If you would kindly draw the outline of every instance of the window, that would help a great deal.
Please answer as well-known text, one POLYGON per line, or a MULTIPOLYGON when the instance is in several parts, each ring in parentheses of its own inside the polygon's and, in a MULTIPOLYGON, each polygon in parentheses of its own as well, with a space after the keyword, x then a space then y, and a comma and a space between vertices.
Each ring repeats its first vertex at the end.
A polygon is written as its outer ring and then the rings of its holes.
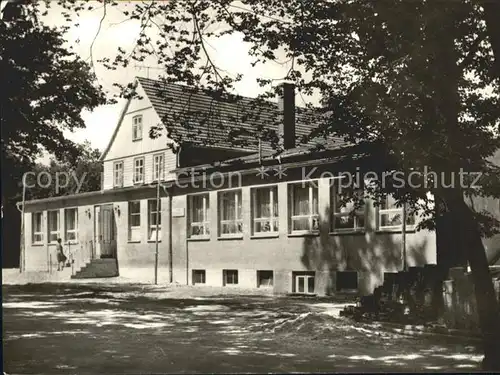
POLYGON ((242 221, 241 190, 237 190, 233 191, 228 191, 219 193, 220 211, 220 234, 222 237, 241 236, 242 232, 242 221))
POLYGON ((35 212, 33 213, 32 214, 32 243, 35 244, 39 244, 43 243, 42 217, 43 217, 41 212, 35 212))
POLYGON ((209 194, 201 194, 199 195, 194 195, 188 196, 188 218, 189 222, 188 229, 188 235, 190 238, 203 237, 209 237, 210 233, 209 208, 209 194))
POLYGON ((363 189, 353 189, 343 188, 337 185, 331 187, 332 199, 332 210, 333 214, 332 221, 332 229, 334 232, 351 231, 357 231, 364 230, 365 226, 365 211, 364 204, 359 207, 355 207, 355 199, 362 199, 363 195, 363 189))
POLYGON ((199 284, 205 284, 206 282, 206 271, 204 270, 193 270, 192 273, 192 281, 194 285, 199 284))
POLYGON ((224 286, 229 285, 237 285, 238 283, 238 271, 236 270, 223 270, 223 284, 224 286))
POLYGON ((358 273, 355 271, 336 271, 336 291, 357 291, 358 287, 358 273))
POLYGON ((270 187, 256 188, 252 190, 252 208, 253 226, 252 230, 254 235, 269 233, 278 233, 278 225, 279 221, 278 216, 278 202, 277 187, 270 187))
POLYGON ((115 162, 113 167, 114 175, 114 187, 122 187, 123 185, 123 162, 121 161, 117 161, 119 162, 115 162))
POLYGON ((53 243, 57 242, 57 239, 60 238, 60 214, 59 210, 56 210, 52 211, 48 211, 48 241, 49 243, 53 243))
MULTIPOLYGON (((387 195, 386 197, 382 199, 381 203, 378 209, 378 223, 379 229, 394 229, 398 230, 402 228, 403 208, 396 206, 396 201, 391 195, 387 195)), ((413 213, 408 210, 407 211, 406 225, 411 227, 415 225, 415 217, 413 213)))
POLYGON ((258 283, 257 286, 260 287, 272 287, 273 285, 273 271, 262 270, 258 270, 260 271, 257 271, 257 279, 258 283))
POLYGON ((128 211, 129 233, 129 241, 140 241, 140 228, 141 222, 140 224, 141 219, 140 210, 140 201, 133 201, 129 202, 128 211))
POLYGON ((143 183, 144 181, 144 157, 140 157, 142 158, 138 158, 134 159, 134 183, 143 183))
POLYGON ((313 184, 298 184, 290 185, 291 224, 291 233, 311 232, 319 231, 318 200, 318 188, 313 184))
POLYGON ((142 115, 137 115, 139 116, 134 116, 132 120, 133 122, 132 140, 134 141, 141 140, 142 138, 142 115))
POLYGON ((157 205, 157 199, 148 200, 148 216, 149 240, 152 241, 156 241, 156 231, 158 231, 158 238, 161 239, 161 199, 158 203, 158 208, 157 205))
POLYGON ((315 272, 294 272, 293 275, 294 283, 293 285, 294 289, 294 293, 307 294, 314 294, 315 282, 315 272))
POLYGON ((65 242, 77 242, 78 224, 77 208, 70 208, 64 210, 65 218, 65 242))
POLYGON ((153 156, 153 181, 158 181, 164 179, 164 155, 162 154, 158 154, 153 156))

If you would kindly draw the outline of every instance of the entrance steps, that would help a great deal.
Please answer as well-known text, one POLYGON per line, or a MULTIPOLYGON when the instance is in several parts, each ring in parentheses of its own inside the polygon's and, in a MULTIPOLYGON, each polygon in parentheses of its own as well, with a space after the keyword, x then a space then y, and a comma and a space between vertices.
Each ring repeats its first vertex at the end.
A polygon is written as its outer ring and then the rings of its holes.
POLYGON ((99 278, 110 277, 115 277, 119 275, 118 270, 118 265, 116 259, 94 259, 89 262, 73 275, 70 277, 73 279, 99 278))

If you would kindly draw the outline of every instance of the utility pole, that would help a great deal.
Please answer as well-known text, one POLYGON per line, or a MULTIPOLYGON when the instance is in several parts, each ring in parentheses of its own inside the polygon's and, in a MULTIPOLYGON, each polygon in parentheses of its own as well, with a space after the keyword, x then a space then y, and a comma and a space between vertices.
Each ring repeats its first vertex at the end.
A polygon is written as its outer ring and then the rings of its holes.
POLYGON ((24 272, 25 266, 25 222, 24 218, 25 214, 25 205, 26 189, 26 185, 25 176, 23 173, 22 182, 22 198, 21 209, 17 203, 16 205, 17 209, 21 212, 21 219, 20 242, 20 248, 19 269, 20 273, 24 272))
POLYGON ((160 201, 160 175, 158 175, 157 185, 156 198, 156 223, 155 221, 156 227, 155 249, 155 261, 154 280, 156 286, 158 283, 158 268, 159 246, 159 232, 158 234, 159 227, 160 211, 159 213, 160 201))

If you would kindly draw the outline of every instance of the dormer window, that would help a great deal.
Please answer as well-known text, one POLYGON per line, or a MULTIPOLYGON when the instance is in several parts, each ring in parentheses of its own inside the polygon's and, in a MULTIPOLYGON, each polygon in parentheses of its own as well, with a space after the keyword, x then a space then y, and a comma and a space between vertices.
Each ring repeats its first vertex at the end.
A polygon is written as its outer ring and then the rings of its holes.
POLYGON ((133 122, 132 140, 134 141, 141 140, 142 138, 142 115, 137 115, 139 116, 134 116, 132 120, 133 122))

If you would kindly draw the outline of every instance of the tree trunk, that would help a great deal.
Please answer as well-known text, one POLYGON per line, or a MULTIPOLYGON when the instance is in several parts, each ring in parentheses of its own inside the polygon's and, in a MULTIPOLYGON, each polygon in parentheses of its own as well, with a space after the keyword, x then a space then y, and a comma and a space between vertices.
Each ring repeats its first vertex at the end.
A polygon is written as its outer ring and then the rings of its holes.
POLYGON ((484 19, 486 23, 489 40, 491 44, 495 60, 494 74, 500 79, 500 24, 498 20, 500 16, 500 2, 496 0, 479 0, 479 4, 483 7, 484 11, 484 19))
POLYGON ((465 202, 462 193, 459 191, 447 192, 444 201, 450 214, 455 218, 459 218, 456 223, 456 236, 460 237, 471 269, 479 318, 480 327, 483 339, 483 348, 484 352, 483 369, 487 371, 500 371, 500 308, 495 294, 492 277, 490 273, 485 250, 480 233, 472 212, 465 202))

